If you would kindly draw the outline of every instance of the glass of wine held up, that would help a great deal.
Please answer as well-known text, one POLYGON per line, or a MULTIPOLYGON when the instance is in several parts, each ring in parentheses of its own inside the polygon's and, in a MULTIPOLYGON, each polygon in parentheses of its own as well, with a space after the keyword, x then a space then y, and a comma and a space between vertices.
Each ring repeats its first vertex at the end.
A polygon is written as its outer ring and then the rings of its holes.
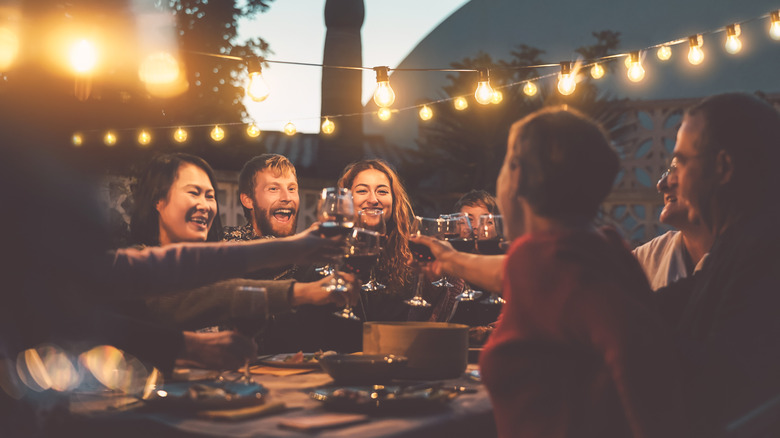
MULTIPOLYGON (((378 261, 380 250, 380 236, 377 232, 355 227, 352 233, 347 240, 347 252, 344 258, 344 264, 347 270, 352 273, 362 282, 368 280, 371 272, 378 261)), ((336 316, 347 319, 359 320, 360 318, 354 315, 351 306, 347 303, 341 311, 336 312, 336 316)))
MULTIPOLYGON (((480 216, 478 226, 476 232, 476 246, 479 254, 486 255, 497 255, 504 254, 504 249, 505 240, 503 230, 503 219, 501 215, 486 214, 480 216)), ((491 305, 497 305, 505 303, 504 299, 495 293, 491 293, 489 297, 480 303, 491 305)))
MULTIPOLYGON (((425 245, 409 241, 409 248, 412 253, 413 263, 418 272, 418 278, 414 296, 410 299, 405 301, 406 304, 414 307, 430 307, 431 305, 422 296, 423 281, 425 281, 425 277, 419 268, 423 264, 433 261, 434 257, 430 249, 425 245)), ((425 218, 416 216, 412 224, 411 235, 425 235, 440 238, 442 229, 443 219, 439 218, 425 218)))
MULTIPOLYGON (((378 255, 386 246, 386 226, 383 209, 366 209, 357 212, 357 218, 356 227, 376 232, 379 237, 379 248, 378 255)), ((362 285, 362 290, 369 292, 377 291, 385 289, 385 285, 378 282, 375 275, 375 264, 371 267, 369 281, 362 285)))
MULTIPOLYGON (((447 230, 445 232, 444 237, 457 251, 469 253, 474 253, 476 250, 474 229, 466 213, 455 213, 448 216, 447 230)), ((484 294, 480 291, 474 290, 469 283, 465 283, 464 290, 456 297, 460 301, 474 301, 480 298, 484 294)))
MULTIPOLYGON (((323 189, 318 207, 318 213, 317 218, 320 223, 319 232, 324 237, 331 237, 339 235, 348 236, 352 233, 354 227, 355 217, 355 212, 353 204, 351 190, 344 188, 331 187, 323 189)), ((345 280, 339 276, 339 270, 343 261, 343 257, 339 257, 334 266, 333 278, 324 288, 329 292, 347 293, 349 290, 349 286, 345 280)))

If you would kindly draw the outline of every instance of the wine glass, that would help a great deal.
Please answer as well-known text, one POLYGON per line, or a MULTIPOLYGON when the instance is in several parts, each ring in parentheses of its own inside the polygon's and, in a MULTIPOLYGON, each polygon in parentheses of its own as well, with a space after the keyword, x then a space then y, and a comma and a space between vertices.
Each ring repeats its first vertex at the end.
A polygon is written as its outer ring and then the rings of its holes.
MULTIPOLYGON (((503 245, 505 241, 503 230, 503 219, 501 215, 486 214, 480 216, 478 226, 476 232, 476 246, 479 253, 485 255, 497 255, 504 254, 503 245)), ((489 305, 495 305, 504 304, 505 300, 495 293, 491 293, 488 298, 484 299, 481 303, 489 305)))
MULTIPOLYGON (((409 248, 412 253, 414 265, 418 268, 418 277, 414 295, 411 299, 403 301, 407 304, 414 307, 430 307, 431 305, 422 296, 422 287, 424 279, 424 275, 420 272, 419 265, 433 261, 434 257, 431 251, 427 246, 415 242, 409 241, 409 248)), ((411 231, 411 235, 425 235, 440 238, 443 221, 441 218, 425 218, 416 216, 412 224, 411 231)))
MULTIPOLYGON (((368 277, 374 266, 378 261, 380 250, 380 236, 377 232, 355 227, 347 242, 347 250, 344 260, 344 265, 350 272, 354 273, 359 280, 363 281, 368 277)), ((338 316, 347 319, 360 320, 355 316, 349 303, 347 303, 343 309, 335 313, 338 316)))
MULTIPOLYGON (((439 231, 436 236, 437 238, 445 240, 450 240, 450 238, 455 238, 459 236, 459 231, 457 228, 457 221, 450 215, 439 215, 440 222, 439 231)), ((448 281, 446 274, 445 273, 442 277, 431 283, 437 287, 453 287, 453 284, 448 281)))
MULTIPOLYGON (((318 207, 319 233, 324 237, 331 237, 339 235, 348 236, 352 231, 354 227, 355 213, 353 204, 351 190, 344 188, 329 187, 322 190, 321 196, 318 207)), ((330 282, 324 286, 325 290, 329 292, 334 292, 347 293, 349 289, 349 285, 339 274, 339 270, 344 257, 339 257, 334 265, 333 276, 330 282)))
MULTIPOLYGON (((360 228, 377 232, 379 236, 380 252, 386 247, 386 235, 387 231, 383 209, 366 209, 357 212, 357 219, 356 226, 360 228)), ((376 265, 374 264, 371 268, 368 282, 362 285, 362 290, 370 292, 386 289, 386 285, 379 283, 376 279, 375 273, 376 265)))
MULTIPOLYGON (((445 234, 445 239, 457 250, 461 252, 473 253, 476 252, 474 230, 467 214, 465 213, 456 213, 449 215, 448 230, 445 234)), ((474 301, 480 298, 484 293, 473 289, 470 284, 464 282, 464 290, 455 298, 460 301, 474 301)))

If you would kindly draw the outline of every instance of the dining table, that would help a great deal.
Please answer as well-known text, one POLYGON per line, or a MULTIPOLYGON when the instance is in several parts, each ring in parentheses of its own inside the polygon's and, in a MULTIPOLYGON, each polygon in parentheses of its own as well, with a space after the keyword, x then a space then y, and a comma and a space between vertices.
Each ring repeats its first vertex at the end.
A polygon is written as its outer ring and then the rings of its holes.
MULTIPOLYGON (((198 409, 164 409, 161 403, 154 403, 110 393, 71 394, 68 419, 62 426, 63 436, 162 437, 381 437, 443 437, 468 436, 489 437, 497 435, 488 392, 479 380, 478 364, 469 364, 462 376, 452 379, 432 381, 395 381, 386 383, 387 387, 414 387, 449 388, 456 392, 445 401, 427 406, 413 406, 409 409, 404 409, 403 403, 376 405, 334 406, 319 399, 315 395, 351 387, 338 384, 320 368, 297 369, 286 367, 274 370, 272 366, 250 367, 252 384, 263 390, 263 404, 269 408, 255 414, 245 415, 217 415, 221 411, 208 411, 209 415, 198 409), (337 424, 326 427, 329 420, 336 420, 337 424)), ((218 373, 204 370, 177 369, 174 374, 179 381, 196 383, 201 377, 211 382, 218 373)), ((229 382, 237 379, 243 374, 235 372, 225 374, 229 382)))

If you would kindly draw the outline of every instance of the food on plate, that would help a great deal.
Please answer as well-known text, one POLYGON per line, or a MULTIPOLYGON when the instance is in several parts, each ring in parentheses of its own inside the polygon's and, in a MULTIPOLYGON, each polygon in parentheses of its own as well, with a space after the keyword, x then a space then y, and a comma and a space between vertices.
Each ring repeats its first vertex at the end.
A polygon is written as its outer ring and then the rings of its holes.
POLYGON ((310 363, 318 363, 319 359, 325 356, 337 354, 336 352, 331 350, 323 352, 324 351, 320 350, 315 353, 309 353, 305 354, 301 351, 290 355, 284 358, 283 362, 291 364, 310 363))

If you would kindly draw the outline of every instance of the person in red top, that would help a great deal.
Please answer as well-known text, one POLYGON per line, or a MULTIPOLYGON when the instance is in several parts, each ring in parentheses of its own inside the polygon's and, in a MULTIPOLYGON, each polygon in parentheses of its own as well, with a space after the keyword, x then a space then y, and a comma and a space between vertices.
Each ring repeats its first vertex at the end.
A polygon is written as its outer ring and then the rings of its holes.
MULTIPOLYGON (((497 324, 480 357, 480 370, 492 402, 499 437, 690 437, 683 405, 680 364, 669 332, 649 304, 651 291, 641 268, 615 230, 595 228, 592 223, 601 202, 609 192, 618 170, 618 157, 610 147, 601 128, 580 113, 562 108, 545 108, 515 123, 509 133, 507 154, 497 182, 498 205, 504 217, 505 234, 513 241, 503 263, 503 297, 507 299, 497 324)), ((441 270, 458 265, 460 255, 443 244, 421 238, 431 246, 441 270)))

